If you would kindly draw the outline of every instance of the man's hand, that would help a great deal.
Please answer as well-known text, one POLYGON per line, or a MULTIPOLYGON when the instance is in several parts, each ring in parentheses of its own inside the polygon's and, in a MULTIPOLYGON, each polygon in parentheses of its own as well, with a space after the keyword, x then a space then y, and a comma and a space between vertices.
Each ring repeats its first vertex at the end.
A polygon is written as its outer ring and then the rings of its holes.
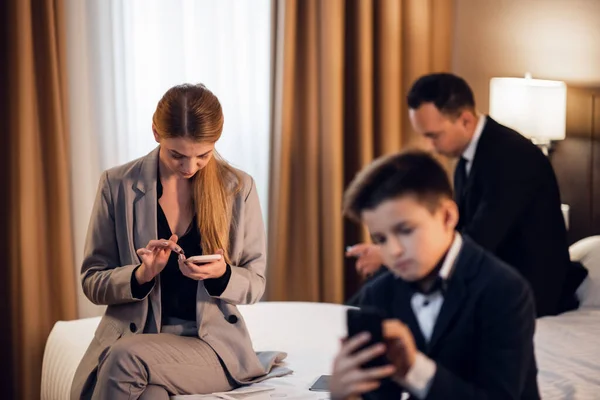
POLYGON ((377 271, 383 264, 383 260, 379 246, 367 243, 360 243, 351 247, 346 253, 346 257, 357 257, 356 268, 359 273, 363 278, 371 275, 377 271))
POLYGON ((386 347, 383 343, 379 343, 357 352, 356 351, 370 340, 370 333, 364 332, 349 339, 343 341, 341 349, 334 361, 332 376, 330 385, 331 399, 336 400, 344 400, 351 399, 378 388, 382 379, 393 375, 395 371, 394 366, 389 365, 368 369, 361 369, 360 366, 369 361, 385 353, 386 347))

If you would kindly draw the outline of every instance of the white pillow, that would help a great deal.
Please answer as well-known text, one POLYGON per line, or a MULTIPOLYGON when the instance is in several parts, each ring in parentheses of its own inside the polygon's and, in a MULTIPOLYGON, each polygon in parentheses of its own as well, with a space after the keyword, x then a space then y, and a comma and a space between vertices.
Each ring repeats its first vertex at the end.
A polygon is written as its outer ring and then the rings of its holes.
POLYGON ((580 303, 580 307, 596 308, 600 308, 600 235, 585 238, 573 244, 569 249, 571 260, 580 262, 588 269, 588 275, 576 291, 580 303))

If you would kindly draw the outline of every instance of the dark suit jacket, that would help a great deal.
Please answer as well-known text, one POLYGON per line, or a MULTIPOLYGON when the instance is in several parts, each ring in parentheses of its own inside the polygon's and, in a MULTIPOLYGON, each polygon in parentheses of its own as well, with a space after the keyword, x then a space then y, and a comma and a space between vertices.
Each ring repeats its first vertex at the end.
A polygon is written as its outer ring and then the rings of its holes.
POLYGON ((459 230, 468 235, 476 242, 519 271, 533 287, 537 316, 552 315, 559 312, 564 283, 570 264, 565 224, 562 214, 560 196, 556 178, 548 158, 527 138, 487 117, 487 122, 479 140, 472 166, 461 198, 456 198, 460 211, 459 230))
MULTIPOLYGON (((436 362, 438 368, 426 399, 475 399, 482 400, 539 399, 536 376, 537 370, 534 354, 533 338, 535 323, 534 305, 530 287, 517 272, 463 235, 463 244, 448 282, 443 305, 438 316, 430 342, 425 342, 410 303, 413 292, 407 284, 390 273, 381 276, 365 286, 360 304, 380 309, 390 318, 396 318, 407 324, 413 333, 418 349, 436 362)), ((399 398, 400 387, 393 383, 387 382, 378 390, 364 397, 386 399, 399 398)))

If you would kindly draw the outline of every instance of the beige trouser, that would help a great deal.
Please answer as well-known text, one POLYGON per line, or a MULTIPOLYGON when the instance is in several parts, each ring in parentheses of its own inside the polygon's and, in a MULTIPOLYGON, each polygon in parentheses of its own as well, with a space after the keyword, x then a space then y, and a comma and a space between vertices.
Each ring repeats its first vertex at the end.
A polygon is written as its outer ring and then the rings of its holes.
POLYGON ((168 395, 205 394, 234 389, 233 384, 216 354, 209 345, 197 337, 181 336, 168 333, 140 334, 119 339, 115 343, 100 360, 92 400, 131 400, 136 399, 149 400, 168 399, 168 395))

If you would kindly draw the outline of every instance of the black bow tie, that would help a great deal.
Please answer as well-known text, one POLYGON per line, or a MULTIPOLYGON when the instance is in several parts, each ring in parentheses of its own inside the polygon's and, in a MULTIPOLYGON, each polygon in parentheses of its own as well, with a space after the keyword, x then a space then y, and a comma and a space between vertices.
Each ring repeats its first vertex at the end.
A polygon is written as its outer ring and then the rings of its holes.
POLYGON ((416 293, 420 293, 424 295, 429 295, 436 292, 440 291, 444 294, 447 288, 447 283, 441 276, 437 275, 433 280, 433 281, 427 290, 424 290, 423 287, 428 285, 424 282, 433 278, 427 277, 415 282, 409 282, 408 284, 412 291, 416 293))
POLYGON ((429 272, 426 276, 421 279, 417 281, 411 282, 407 282, 408 286, 412 289, 413 292, 419 293, 427 295, 440 291, 445 294, 447 284, 446 280, 442 278, 439 274, 443 264, 447 256, 447 251, 433 270, 429 272), (423 290, 423 286, 429 286, 427 290, 423 290))

